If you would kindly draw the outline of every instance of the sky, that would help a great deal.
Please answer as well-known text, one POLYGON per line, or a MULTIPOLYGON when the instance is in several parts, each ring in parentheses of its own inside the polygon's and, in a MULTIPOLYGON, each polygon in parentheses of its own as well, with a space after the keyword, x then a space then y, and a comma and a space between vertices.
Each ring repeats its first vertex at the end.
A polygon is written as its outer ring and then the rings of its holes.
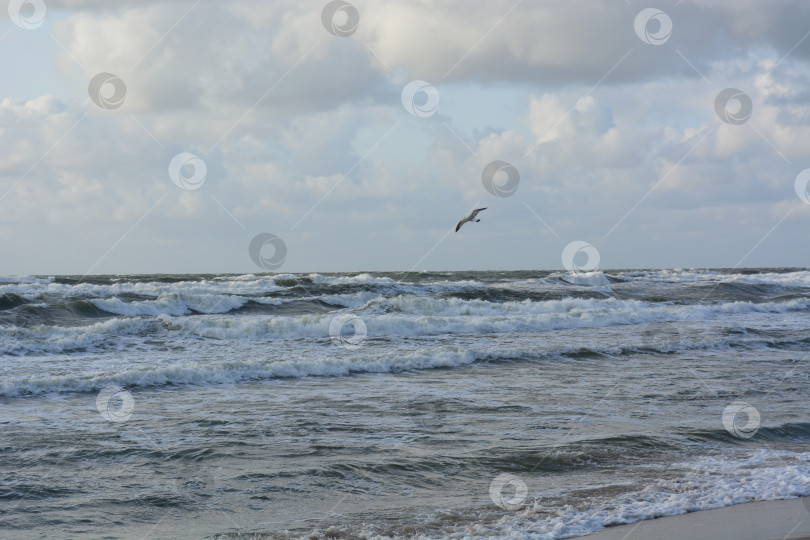
POLYGON ((685 0, 666 2, 627 0, 303 0, 138 0, 3 0, 0 26, 0 275, 565 269, 575 271, 627 268, 751 267, 810 267, 810 3, 805 0, 685 0), (458 220, 481 206, 480 221, 453 232, 458 220))

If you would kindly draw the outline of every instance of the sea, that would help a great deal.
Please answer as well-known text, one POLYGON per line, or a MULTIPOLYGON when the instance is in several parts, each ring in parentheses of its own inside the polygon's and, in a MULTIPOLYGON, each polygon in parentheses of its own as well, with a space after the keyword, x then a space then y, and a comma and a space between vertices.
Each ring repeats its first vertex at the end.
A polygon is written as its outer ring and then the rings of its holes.
POLYGON ((614 525, 753 501, 793 498, 810 494, 810 269, 734 269, 610 270, 582 273, 548 271, 203 275, 13 276, 0 277, 0 538, 213 538, 477 538, 556 539, 577 537, 614 525))

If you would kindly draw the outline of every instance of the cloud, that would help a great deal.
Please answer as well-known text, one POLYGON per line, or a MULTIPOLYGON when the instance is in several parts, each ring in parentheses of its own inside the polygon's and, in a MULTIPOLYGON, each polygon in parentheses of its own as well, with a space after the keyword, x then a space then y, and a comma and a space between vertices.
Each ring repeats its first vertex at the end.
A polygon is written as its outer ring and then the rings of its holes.
MULTIPOLYGON (((53 24, 36 35, 53 48, 54 62, 32 65, 31 69, 56 74, 73 93, 0 97, 0 139, 5 157, 0 167, 0 241, 7 252, 21 254, 0 263, 0 272, 83 272, 134 226, 124 243, 94 271, 252 271, 245 249, 253 234, 269 231, 283 236, 290 249, 286 270, 407 269, 417 263, 432 268, 559 267, 559 250, 572 239, 599 241, 604 263, 617 266, 648 265, 735 264, 788 211, 793 212, 769 242, 795 242, 807 210, 793 194, 793 178, 808 165, 810 45, 802 25, 810 9, 804 2, 685 2, 664 9, 674 22, 671 38, 659 47, 642 42, 632 29, 637 10, 620 2, 582 0, 536 3, 488 2, 471 9, 469 2, 356 2, 361 21, 354 35, 341 39, 322 28, 320 2, 199 2, 150 1, 134 6, 87 0, 48 2, 53 24), (416 77, 434 83, 442 99, 436 116, 417 119, 402 108, 399 91, 416 77), (168 178, 168 163, 179 152, 192 152, 204 160, 209 172, 201 189, 184 192, 168 178), (753 99, 753 115, 743 126, 724 123, 714 111, 715 96, 727 87, 739 88, 753 99), (127 84, 122 107, 105 111, 86 97, 89 80, 100 72, 114 73, 127 84), (521 173, 516 195, 497 199, 481 183, 482 168, 495 159, 512 163, 521 173), (479 202, 491 208, 474 234, 445 235, 458 218, 479 202)), ((778 264, 803 264, 798 253, 786 251, 778 264)))
MULTIPOLYGON (((671 37, 663 47, 648 46, 634 35, 633 24, 638 11, 626 4, 605 1, 573 0, 537 3, 488 2, 473 9, 463 0, 436 2, 406 3, 389 0, 368 5, 358 34, 368 41, 386 63, 393 66, 405 66, 412 76, 434 82, 464 80, 529 82, 542 85, 591 84, 611 72, 606 84, 648 80, 660 77, 697 77, 698 73, 683 58, 688 58, 698 69, 709 70, 713 64, 752 49, 768 49, 786 53, 795 46, 807 31, 803 23, 810 11, 810 6, 797 0, 784 0, 766 5, 756 2, 686 2, 666 8, 674 28, 671 37)), ((792 50, 793 59, 810 59, 810 43, 792 50)))

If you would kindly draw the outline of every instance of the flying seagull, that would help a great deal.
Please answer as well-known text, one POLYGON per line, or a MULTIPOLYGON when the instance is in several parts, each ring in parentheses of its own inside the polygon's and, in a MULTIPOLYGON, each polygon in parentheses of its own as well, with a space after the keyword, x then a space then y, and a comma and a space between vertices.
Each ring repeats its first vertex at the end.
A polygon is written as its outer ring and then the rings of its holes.
POLYGON ((483 208, 475 209, 466 217, 459 221, 455 230, 457 232, 466 222, 470 222, 472 221, 476 222, 480 222, 480 219, 476 219, 477 214, 482 211, 488 207, 483 208))

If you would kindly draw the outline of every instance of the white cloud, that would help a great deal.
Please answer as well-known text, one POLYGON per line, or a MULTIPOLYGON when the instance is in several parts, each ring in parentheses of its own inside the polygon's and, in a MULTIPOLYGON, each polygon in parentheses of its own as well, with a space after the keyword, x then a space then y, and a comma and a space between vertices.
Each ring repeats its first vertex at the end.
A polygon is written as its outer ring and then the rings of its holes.
MULTIPOLYGON (((362 22, 351 38, 334 37, 320 25, 321 2, 203 2, 188 13, 189 2, 158 1, 120 8, 107 2, 78 0, 48 3, 54 12, 64 12, 51 30, 67 52, 40 34, 54 49, 54 64, 30 66, 32 70, 53 71, 75 90, 74 95, 1 96, 0 109, 0 239, 4 252, 19 254, 0 261, 0 272, 83 272, 141 218, 137 230, 96 271, 251 270, 249 258, 238 256, 253 234, 267 230, 286 238, 291 249, 287 270, 408 269, 477 201, 492 208, 477 234, 451 235, 422 263, 422 267, 559 267, 559 250, 572 238, 599 242, 604 262, 615 266, 733 264, 789 210, 795 212, 768 241, 797 244, 806 210, 791 191, 795 174, 809 164, 808 40, 782 59, 806 31, 799 22, 809 9, 801 2, 780 1, 777 9, 757 3, 685 2, 668 10, 675 26, 671 40, 659 47, 643 44, 632 31, 635 10, 622 3, 581 1, 522 4, 501 20, 514 3, 506 0, 471 6, 468 2, 357 2, 362 22), (414 77, 435 83, 445 103, 472 103, 425 119, 412 117, 401 107, 399 92, 414 77), (168 179, 168 162, 178 152, 196 152, 210 171, 202 189, 183 192, 168 179), (755 102, 751 119, 741 127, 723 123, 714 112, 714 96, 727 86, 743 89, 755 102), (86 98, 89 79, 104 70, 125 80, 128 94, 121 109, 103 111, 86 98), (505 160, 519 169, 522 183, 514 197, 497 199, 483 189, 480 171, 492 160, 505 160), (472 99, 482 86, 489 92, 487 102, 472 99), (476 124, 479 107, 493 123, 476 124), (525 205, 539 214, 561 239, 537 220, 525 205), (492 252, 485 259, 471 255, 479 248, 492 252)), ((799 252, 763 246, 763 254, 783 253, 773 264, 807 264, 799 252)))

